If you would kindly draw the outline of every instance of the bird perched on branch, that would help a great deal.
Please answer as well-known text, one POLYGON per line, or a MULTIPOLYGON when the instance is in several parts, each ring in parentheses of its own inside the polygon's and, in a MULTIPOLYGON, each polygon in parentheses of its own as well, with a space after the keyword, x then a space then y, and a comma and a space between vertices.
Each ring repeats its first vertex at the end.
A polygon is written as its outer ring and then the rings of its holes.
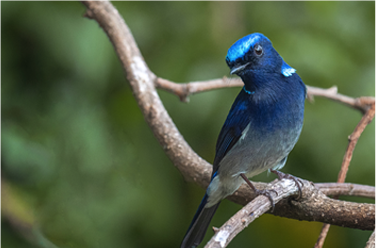
POLYGON ((304 112, 304 105, 306 94, 306 87, 294 69, 286 63, 273 47, 271 41, 261 33, 253 33, 238 40, 228 50, 226 61, 230 69, 230 73, 238 75, 245 84, 232 106, 218 137, 211 181, 185 236, 180 248, 188 248, 197 247, 203 239, 209 224, 221 200, 235 192, 244 181, 259 195, 265 195, 269 197, 274 208, 274 204, 270 192, 256 189, 248 179, 267 170, 277 174, 279 178, 288 177, 294 179, 299 188, 298 182, 291 176, 278 171, 285 165, 288 156, 298 140, 302 129, 304 112))

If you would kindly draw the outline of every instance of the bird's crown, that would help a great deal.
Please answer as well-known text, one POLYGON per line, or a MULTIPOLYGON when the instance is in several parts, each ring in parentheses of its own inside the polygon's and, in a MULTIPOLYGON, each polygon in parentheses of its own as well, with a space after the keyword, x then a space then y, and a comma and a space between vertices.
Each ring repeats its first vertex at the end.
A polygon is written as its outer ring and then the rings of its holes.
POLYGON ((255 44, 263 40, 268 42, 271 43, 270 41, 267 37, 260 33, 253 33, 242 38, 235 42, 228 50, 228 51, 226 59, 228 62, 233 62, 240 58, 243 58, 250 49, 250 48, 254 47, 255 44))
POLYGON ((272 45, 271 41, 267 37, 260 33, 253 33, 242 38, 235 42, 229 49, 226 57, 226 61, 231 70, 231 74, 237 74, 242 73, 246 68, 251 69, 261 69, 261 68, 265 71, 269 69, 275 70, 275 69, 279 68, 280 72, 286 77, 288 77, 295 73, 295 69, 289 66, 275 50, 272 45))

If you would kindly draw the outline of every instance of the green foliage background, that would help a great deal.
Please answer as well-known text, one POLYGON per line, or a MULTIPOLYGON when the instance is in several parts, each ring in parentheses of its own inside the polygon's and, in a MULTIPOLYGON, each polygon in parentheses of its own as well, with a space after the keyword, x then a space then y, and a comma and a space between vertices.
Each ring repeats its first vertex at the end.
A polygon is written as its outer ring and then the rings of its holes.
MULTIPOLYGON (((204 192, 201 188, 185 181, 166 156, 143 119, 110 42, 96 22, 83 18, 85 7, 77 2, 1 2, 2 124, 2 247, 84 247, 178 247, 204 192), (10 224, 12 219, 4 209, 11 209, 19 219, 33 224, 33 233, 27 233, 28 241, 10 224)), ((340 93, 351 96, 375 96, 375 2, 113 2, 130 27, 148 65, 156 75, 178 82, 198 81, 229 76, 229 70, 225 63, 226 50, 238 39, 252 32, 262 32, 271 39, 275 47, 287 62, 295 68, 306 84, 326 88, 337 85, 340 93)), ((316 182, 332 182, 336 181, 349 135, 362 116, 359 112, 329 100, 316 98, 314 103, 306 102, 305 125, 300 140, 292 153, 283 171, 316 182)), ((164 104, 184 137, 199 155, 212 163, 216 138, 239 88, 217 90, 192 96, 188 104, 179 102, 176 96, 159 90, 164 104)), ((321 228, 321 223, 296 221, 264 214, 234 240, 230 247, 313 247, 321 228)), ((373 121, 362 135, 356 148, 346 182, 374 185, 375 176, 375 126, 373 121)), ((325 247, 364 247, 371 232, 332 226, 325 247)), ((241 207, 225 199, 213 220, 212 226, 220 226, 241 207)), ((265 173, 252 180, 269 181, 274 180, 274 175, 267 177, 265 173)), ((373 202, 362 198, 345 198, 354 201, 373 202)), ((205 240, 212 235, 210 230, 205 240)))

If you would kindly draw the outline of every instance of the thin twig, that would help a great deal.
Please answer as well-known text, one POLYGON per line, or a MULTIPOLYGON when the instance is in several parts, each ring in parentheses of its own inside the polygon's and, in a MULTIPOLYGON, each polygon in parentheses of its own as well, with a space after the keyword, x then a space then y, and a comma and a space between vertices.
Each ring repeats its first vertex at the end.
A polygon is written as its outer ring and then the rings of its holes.
POLYGON ((359 110, 364 114, 365 114, 370 107, 375 104, 375 98, 373 97, 364 97, 354 98, 347 96, 341 94, 337 92, 338 90, 336 86, 324 90, 321 88, 311 86, 307 86, 307 92, 308 98, 313 99, 314 96, 318 96, 327 98, 334 101, 339 102, 348 106, 359 110))
POLYGON ((243 86, 243 82, 241 80, 224 77, 221 79, 217 79, 199 82, 181 83, 177 83, 161 78, 157 78, 155 84, 156 88, 162 89, 167 91, 178 96, 182 102, 189 102, 189 96, 201 92, 210 91, 212 90, 230 87, 238 87, 243 86))
POLYGON ((375 248, 375 230, 370 237, 367 243, 365 248, 375 248))
POLYGON ((315 245, 314 244, 314 248, 319 248, 323 247, 324 243, 328 233, 330 226, 330 224, 324 223, 321 230, 320 234, 315 245))
MULTIPOLYGON (((375 102, 373 101, 368 109, 365 113, 353 132, 349 137, 349 143, 344 156, 340 171, 338 176, 337 183, 344 183, 355 147, 359 138, 368 124, 372 121, 375 115, 375 102)), ((324 223, 321 231, 317 241, 314 248, 322 248, 330 228, 330 224, 324 223)), ((334 198, 338 200, 338 195, 335 195, 334 198)))
MULTIPOLYGON (((217 89, 231 87, 240 87, 244 85, 242 81, 239 79, 223 77, 222 79, 218 79, 205 81, 201 81, 185 83, 177 83, 161 78, 156 78, 155 85, 157 88, 165 90, 178 96, 181 101, 185 102, 189 101, 189 96, 196 93, 217 89)), ((326 89, 311 86, 307 86, 307 98, 312 101, 314 96, 324 97, 341 103, 361 111, 364 114, 370 107, 375 101, 375 97, 364 97, 354 98, 340 94, 336 86, 326 89)))
POLYGON ((362 185, 349 183, 315 183, 315 186, 322 192, 326 195, 329 196, 339 195, 343 196, 345 195, 350 196, 367 197, 365 198, 375 199, 375 187, 366 185, 362 185))
POLYGON ((353 132, 349 137, 349 142, 342 164, 341 169, 339 173, 337 182, 342 184, 345 180, 348 169, 348 168, 350 164, 355 147, 359 138, 368 124, 372 121, 375 115, 375 101, 363 116, 353 132))

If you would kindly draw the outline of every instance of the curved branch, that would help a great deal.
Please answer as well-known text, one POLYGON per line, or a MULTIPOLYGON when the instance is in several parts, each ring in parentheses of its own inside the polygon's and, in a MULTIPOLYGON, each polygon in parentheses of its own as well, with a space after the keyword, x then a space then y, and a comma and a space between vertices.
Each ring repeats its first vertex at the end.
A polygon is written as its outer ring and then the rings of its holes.
MULTIPOLYGON (((156 91, 155 85, 158 85, 158 79, 148 68, 141 54, 129 29, 116 9, 110 3, 105 1, 91 2, 82 2, 87 8, 86 17, 96 20, 106 33, 111 41, 122 65, 125 71, 134 95, 146 121, 163 149, 169 158, 182 174, 186 180, 193 181, 205 189, 209 183, 212 167, 210 164, 196 154, 184 139, 168 114, 156 91)), ((358 221, 356 226, 346 220, 343 222, 326 218, 328 209, 322 209, 325 216, 323 217, 307 215, 307 210, 311 211, 312 209, 309 204, 293 206, 286 201, 282 201, 278 206, 273 214, 295 219, 312 221, 312 220, 325 222, 362 229, 370 226, 358 221)), ((241 187, 230 199, 238 203, 244 203, 254 198, 251 191, 245 187, 241 187)), ((344 202, 347 204, 355 204, 358 208, 357 213, 361 213, 363 204, 344 202)), ((364 217, 369 221, 374 222, 374 215, 364 217)))
POLYGON ((365 248, 375 248, 375 230, 370 237, 367 243, 365 248))
MULTIPOLYGON (((212 248, 216 247, 221 248, 226 247, 230 243, 233 238, 252 222, 270 209, 271 209, 271 203, 267 196, 259 196, 240 210, 225 223, 219 228, 215 229, 215 234, 207 244, 204 248, 212 248)), ((287 198, 291 196, 297 196, 299 191, 294 181, 286 179, 282 179, 269 187, 267 188, 274 190, 277 194, 273 196, 273 200, 276 205, 282 200, 287 198)))
MULTIPOLYGON (((328 196, 332 196, 336 195, 343 196, 350 196, 363 197, 373 199, 375 199, 375 187, 366 185, 355 184, 351 183, 316 183, 313 185, 318 189, 324 194, 328 196)), ((249 190, 245 184, 229 199, 241 205, 246 205, 249 201, 253 200, 256 196, 253 192, 249 190), (244 187, 244 192, 242 188, 242 187, 244 187)), ((267 188, 270 183, 258 182, 252 182, 255 186, 257 188, 262 190, 267 188)))
MULTIPOLYGON (((375 101, 371 101, 369 107, 366 111, 358 124, 353 132, 349 137, 349 141, 343 160, 340 171, 338 175, 337 183, 344 183, 352 157, 354 150, 358 140, 366 127, 373 119, 375 115, 375 101)), ((330 227, 330 224, 325 223, 323 226, 318 239, 314 247, 315 248, 322 248, 330 227)), ((338 199, 338 195, 334 195, 334 199, 338 199)))
MULTIPOLYGON (((300 179, 304 184, 304 188, 302 186, 303 198, 298 201, 292 201, 284 200, 275 206, 275 210, 272 214, 293 219, 311 221, 315 221, 365 230, 374 230, 375 210, 375 205, 373 204, 356 203, 332 199, 323 194, 320 189, 324 189, 324 191, 331 192, 337 191, 333 185, 332 185, 325 189, 325 184, 317 186, 310 182, 302 179, 300 179), (332 209, 342 209, 341 212, 333 213, 332 209), (364 214, 361 218, 355 217, 360 213, 364 214), (353 213, 348 213, 345 208, 351 209, 353 213)), ((246 205, 257 196, 244 183, 235 194, 228 197, 228 199, 241 205, 246 205)), ((259 189, 268 189, 273 182, 269 184, 261 183, 253 183, 259 189)), ((351 184, 339 184, 340 189, 348 188, 351 193, 351 184)), ((367 195, 373 192, 367 187, 367 195)), ((356 186, 357 189, 364 188, 356 186)))
POLYGON ((328 196, 340 195, 365 197, 368 198, 375 199, 375 187, 370 186, 366 185, 362 185, 349 183, 315 183, 315 186, 323 193, 328 196))
MULTIPOLYGON (((278 194, 273 196, 276 206, 274 214, 286 217, 287 216, 291 217, 295 212, 299 213, 297 219, 303 215, 305 220, 316 221, 355 228, 359 228, 358 223, 362 222, 362 227, 366 230, 374 230, 375 213, 374 215, 375 208, 374 204, 360 204, 349 202, 336 200, 327 197, 311 183, 305 180, 300 180, 303 184, 302 197, 297 200, 288 200, 289 197, 299 195, 299 190, 293 180, 283 179, 274 183, 268 185, 267 190, 274 189, 278 194), (289 208, 285 207, 290 204, 289 208)), ((257 218, 268 211, 271 207, 269 199, 264 196, 258 196, 239 211, 218 229, 216 229, 216 233, 205 247, 207 248, 218 247, 226 247, 233 238, 241 231, 257 218)))
POLYGON ((87 8, 86 17, 96 20, 110 39, 113 45, 131 86, 133 93, 146 121, 150 127, 166 154, 187 180, 194 181, 202 187, 206 187, 208 185, 212 168, 211 165, 204 160, 195 153, 181 135, 163 105, 158 95, 154 86, 157 77, 150 71, 142 56, 128 27, 118 12, 111 3, 104 1, 84 1, 83 3, 87 8))
MULTIPOLYGON (((228 87, 241 87, 245 84, 239 79, 237 79, 224 77, 220 79, 211 80, 198 82, 180 83, 175 83, 163 78, 156 78, 155 87, 165 90, 178 96, 181 101, 187 102, 190 95, 201 92, 217 89, 228 87)), ((336 86, 326 89, 311 86, 307 86, 307 95, 308 99, 313 100, 313 96, 318 96, 327 98, 341 103, 361 111, 364 115, 370 107, 375 104, 375 97, 364 97, 354 98, 340 94, 336 86)))
POLYGON ((342 183, 345 181, 346 175, 352 158, 353 152, 357 143, 358 140, 366 127, 373 119, 375 115, 375 102, 372 102, 374 103, 370 105, 370 107, 363 116, 353 132, 349 137, 349 141, 348 146, 345 153, 342 164, 341 169, 339 173, 337 182, 342 183))
POLYGON ((156 88, 162 89, 167 91, 178 96, 182 102, 189 102, 189 96, 196 93, 217 89, 231 87, 240 87, 244 85, 242 81, 238 79, 235 79, 224 77, 221 79, 217 79, 200 82, 180 83, 175 83, 166 79, 160 78, 158 77, 155 83, 156 88))
POLYGON ((375 104, 375 98, 373 97, 364 97, 354 98, 337 93, 337 87, 335 86, 323 91, 323 89, 311 86, 309 86, 308 88, 307 86, 308 92, 307 91, 308 97, 319 96, 327 98, 341 103, 358 110, 362 112, 362 114, 365 114, 370 107, 375 104))
POLYGON ((328 233, 329 232, 330 224, 324 223, 321 230, 318 238, 314 246, 314 248, 322 248, 323 246, 328 233))

